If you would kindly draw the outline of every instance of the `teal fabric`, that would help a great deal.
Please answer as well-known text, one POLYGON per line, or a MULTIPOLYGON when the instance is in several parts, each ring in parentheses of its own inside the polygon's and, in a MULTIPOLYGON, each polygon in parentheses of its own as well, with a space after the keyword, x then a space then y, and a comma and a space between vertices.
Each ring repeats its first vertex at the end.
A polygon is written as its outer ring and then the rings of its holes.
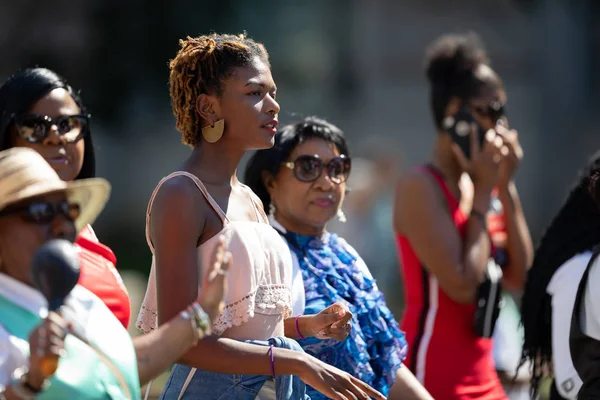
MULTIPOLYGON (((58 370, 50 379, 50 387, 36 398, 43 399, 78 399, 82 400, 103 399, 126 399, 127 397, 113 373, 89 346, 72 335, 68 335, 65 341, 66 356, 60 358, 58 370)), ((86 324, 89 342, 101 350, 108 357, 121 373, 126 382, 132 399, 141 399, 136 356, 132 341, 128 333, 114 316, 107 309, 107 313, 94 313, 86 324)), ((40 317, 0 296, 0 323, 11 335, 26 340, 33 329, 42 321, 40 317)))

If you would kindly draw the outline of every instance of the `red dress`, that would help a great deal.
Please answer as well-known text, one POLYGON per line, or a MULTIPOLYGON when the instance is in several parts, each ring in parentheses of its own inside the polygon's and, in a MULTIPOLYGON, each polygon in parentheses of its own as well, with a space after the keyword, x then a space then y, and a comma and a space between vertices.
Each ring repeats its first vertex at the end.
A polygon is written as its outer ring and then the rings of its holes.
MULTIPOLYGON (((399 234, 397 240, 401 261, 405 287, 405 310, 401 324, 401 328, 406 334, 409 350, 405 363, 436 400, 473 399, 492 400, 507 399, 495 370, 492 352, 492 340, 478 337, 474 333, 473 322, 475 306, 460 304, 451 299, 440 287, 436 278, 423 267, 407 238, 399 234)), ((464 240, 467 217, 460 209, 458 202, 451 193, 442 176, 429 167, 424 167, 425 172, 433 176, 444 194, 457 229, 464 240)))
POLYGON ((90 225, 88 225, 81 232, 75 243, 80 249, 80 278, 78 283, 99 297, 123 325, 127 329, 130 317, 131 309, 128 293, 116 268, 116 257, 110 248, 100 243, 90 225))

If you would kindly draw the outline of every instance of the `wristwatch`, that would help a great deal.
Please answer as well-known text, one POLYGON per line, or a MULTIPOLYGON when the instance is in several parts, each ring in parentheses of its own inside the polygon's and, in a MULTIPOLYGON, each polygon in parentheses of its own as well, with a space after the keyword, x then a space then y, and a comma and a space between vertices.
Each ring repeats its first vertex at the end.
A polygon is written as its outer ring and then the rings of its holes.
POLYGON ((20 398, 24 400, 34 400, 39 393, 45 390, 49 387, 49 381, 45 380, 41 388, 37 389, 32 387, 28 382, 28 375, 27 375, 29 371, 27 367, 22 367, 15 369, 12 375, 11 386, 16 395, 20 398))

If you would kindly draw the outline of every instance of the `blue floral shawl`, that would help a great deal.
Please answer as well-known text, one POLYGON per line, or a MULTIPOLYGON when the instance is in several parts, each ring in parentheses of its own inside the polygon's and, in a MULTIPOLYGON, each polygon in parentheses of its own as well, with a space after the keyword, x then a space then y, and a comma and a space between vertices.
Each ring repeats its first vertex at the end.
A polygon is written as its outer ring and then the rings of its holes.
MULTIPOLYGON (((347 305, 353 314, 351 333, 345 341, 321 340, 313 337, 298 341, 306 352, 329 364, 333 365, 349 373, 367 383, 386 396, 395 380, 397 370, 406 357, 407 345, 404 334, 400 329, 393 315, 386 305, 383 293, 378 289, 374 280, 366 275, 357 265, 358 257, 351 247, 342 239, 336 235, 327 232, 321 237, 306 236, 290 232, 280 232, 287 241, 290 248, 297 256, 302 274, 305 291, 305 314, 316 314, 337 301, 341 301, 347 305)), ((323 395, 308 386, 308 393, 313 400, 326 399, 323 395)))

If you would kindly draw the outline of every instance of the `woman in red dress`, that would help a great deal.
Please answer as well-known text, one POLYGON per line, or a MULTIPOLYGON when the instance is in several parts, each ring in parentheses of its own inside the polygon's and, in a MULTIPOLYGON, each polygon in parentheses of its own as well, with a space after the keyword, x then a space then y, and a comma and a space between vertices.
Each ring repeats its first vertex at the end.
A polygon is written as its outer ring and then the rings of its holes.
POLYGON ((513 178, 522 155, 516 132, 505 128, 507 122, 502 112, 506 96, 501 80, 490 67, 486 54, 475 35, 444 35, 429 48, 426 70, 431 87, 431 104, 438 133, 429 163, 411 170, 400 179, 397 187, 394 217, 405 285, 406 307, 401 327, 406 333, 409 350, 407 365, 435 399, 477 399, 494 400, 507 398, 495 370, 490 334, 478 334, 474 322, 479 287, 488 269, 493 247, 501 247, 507 257, 497 263, 503 266, 502 284, 512 288, 522 289, 532 257, 532 244, 513 178), (498 242, 490 240, 488 211, 493 198, 495 207, 503 206, 505 231, 498 242), (471 137, 466 151, 461 150, 451 133, 459 132, 459 111, 473 118, 463 131, 463 138, 471 137))
MULTIPOLYGON (((89 124, 89 118, 79 96, 64 79, 53 71, 43 68, 33 68, 20 71, 8 79, 0 88, 0 151, 13 147, 28 147, 40 153, 64 181, 95 177, 95 162, 94 151, 89 124)), ((100 243, 91 226, 87 225, 80 233, 76 242, 80 249, 81 267, 81 275, 79 283, 99 297, 115 315, 126 328, 130 318, 130 303, 128 294, 116 267, 116 257, 110 248, 100 243)))

